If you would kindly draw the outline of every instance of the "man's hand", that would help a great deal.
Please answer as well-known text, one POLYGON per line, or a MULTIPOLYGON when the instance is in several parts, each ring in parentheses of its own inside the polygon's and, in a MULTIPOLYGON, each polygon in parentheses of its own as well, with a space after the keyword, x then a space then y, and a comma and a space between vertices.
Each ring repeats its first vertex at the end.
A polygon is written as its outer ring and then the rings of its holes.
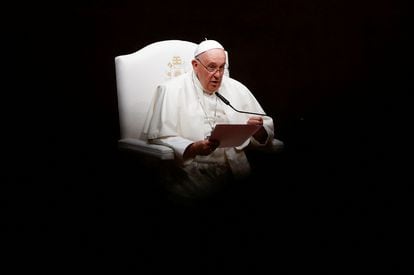
POLYGON ((197 155, 201 155, 205 156, 210 154, 219 146, 219 142, 215 140, 201 140, 193 143, 188 146, 185 151, 183 157, 185 159, 192 158, 196 156, 197 155))
POLYGON ((248 118, 247 124, 252 125, 258 125, 262 126, 253 136, 255 139, 261 143, 265 143, 267 139, 268 135, 266 131, 263 126, 263 120, 262 116, 252 116, 248 118))
POLYGON ((247 124, 252 125, 263 125, 263 118, 260 116, 252 116, 251 118, 250 116, 247 122, 247 124))

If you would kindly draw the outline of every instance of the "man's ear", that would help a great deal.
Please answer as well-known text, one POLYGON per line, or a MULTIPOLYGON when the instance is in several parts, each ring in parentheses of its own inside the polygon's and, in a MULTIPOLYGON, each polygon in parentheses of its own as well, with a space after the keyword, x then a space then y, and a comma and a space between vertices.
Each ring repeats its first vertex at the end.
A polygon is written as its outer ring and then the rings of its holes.
POLYGON ((198 62, 194 59, 191 61, 192 65, 193 71, 197 73, 198 67, 199 66, 198 62))

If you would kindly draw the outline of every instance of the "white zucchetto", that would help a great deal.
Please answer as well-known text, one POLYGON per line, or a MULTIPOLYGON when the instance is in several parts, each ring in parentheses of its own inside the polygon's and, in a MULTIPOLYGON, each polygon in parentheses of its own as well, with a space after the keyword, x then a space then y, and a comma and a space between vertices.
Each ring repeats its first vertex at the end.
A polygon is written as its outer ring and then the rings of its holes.
POLYGON ((206 41, 202 41, 197 47, 194 53, 194 57, 198 56, 200 54, 212 49, 223 49, 224 51, 224 47, 218 42, 214 40, 204 40, 206 41))

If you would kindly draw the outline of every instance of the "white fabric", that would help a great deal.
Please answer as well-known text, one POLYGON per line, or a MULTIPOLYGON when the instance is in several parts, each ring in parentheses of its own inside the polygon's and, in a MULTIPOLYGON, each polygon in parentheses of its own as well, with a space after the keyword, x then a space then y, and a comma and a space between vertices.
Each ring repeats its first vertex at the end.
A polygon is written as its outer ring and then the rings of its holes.
MULTIPOLYGON (((216 95, 208 96, 203 92, 199 81, 193 72, 188 72, 157 87, 156 93, 150 107, 143 131, 143 137, 160 144, 165 144, 173 148, 178 160, 182 160, 182 156, 186 147, 193 142, 206 138, 212 130, 209 123, 227 123, 242 124, 246 123, 250 115, 236 112, 220 100, 216 101, 216 95)), ((206 178, 205 174, 197 175, 196 168, 201 166, 212 174, 222 170, 223 175, 230 169, 235 177, 243 177, 249 174, 250 166, 243 150, 251 140, 247 140, 244 144, 236 148, 218 148, 208 156, 197 156, 191 160, 181 163, 183 168, 192 181, 198 185, 203 184, 203 179, 211 181, 210 177, 206 178), (221 166, 219 170, 217 165, 221 166)), ((243 84, 224 75, 219 92, 225 97, 239 110, 247 110, 253 112, 264 113, 263 109, 249 90, 243 84)), ((265 116, 263 118, 268 137, 266 144, 272 141, 274 134, 274 125, 271 117, 265 116)), ((211 175, 218 177, 222 175, 211 175)), ((206 181, 207 185, 212 183, 206 181)))
POLYGON ((204 40, 206 41, 202 41, 197 47, 194 53, 194 57, 198 56, 200 54, 212 49, 223 49, 224 51, 224 47, 218 42, 214 40, 204 40))

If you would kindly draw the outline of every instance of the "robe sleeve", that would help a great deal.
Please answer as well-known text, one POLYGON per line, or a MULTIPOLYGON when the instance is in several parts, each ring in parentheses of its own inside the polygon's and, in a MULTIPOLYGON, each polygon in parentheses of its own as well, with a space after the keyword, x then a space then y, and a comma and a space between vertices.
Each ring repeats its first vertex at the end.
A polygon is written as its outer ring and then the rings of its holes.
POLYGON ((180 136, 176 131, 178 118, 177 104, 178 104, 176 96, 171 96, 166 90, 166 86, 162 85, 159 85, 156 91, 150 106, 144 126, 143 138, 148 140, 151 143, 159 144, 167 146, 173 149, 176 157, 182 161, 184 152, 185 150, 193 141, 180 136))
MULTIPOLYGON (((235 94, 229 94, 230 99, 238 109, 248 111, 259 113, 265 113, 262 107, 258 101, 248 88, 239 82, 237 81, 232 81, 231 84, 237 87, 240 94, 236 95, 232 97, 231 96, 235 94)), ((274 137, 274 126, 273 119, 269 116, 263 116, 263 126, 267 133, 268 137, 265 143, 260 143, 252 137, 240 146, 235 148, 239 150, 244 148, 250 144, 254 146, 265 146, 269 145, 272 141, 274 137)), ((248 118, 253 115, 247 114, 243 114, 243 121, 247 122, 248 118)))
POLYGON ((173 137, 169 137, 159 138, 151 140, 152 143, 164 145, 169 147, 173 149, 176 157, 181 161, 183 161, 183 155, 185 151, 185 150, 189 145, 193 143, 193 141, 184 138, 179 136, 171 136, 173 137))
POLYGON ((169 96, 164 85, 159 85, 157 88, 149 108, 146 120, 144 124, 143 136, 142 137, 149 140, 153 139, 160 138, 177 135, 176 130, 177 116, 178 118, 177 108, 173 107, 178 105, 174 97, 169 96))

